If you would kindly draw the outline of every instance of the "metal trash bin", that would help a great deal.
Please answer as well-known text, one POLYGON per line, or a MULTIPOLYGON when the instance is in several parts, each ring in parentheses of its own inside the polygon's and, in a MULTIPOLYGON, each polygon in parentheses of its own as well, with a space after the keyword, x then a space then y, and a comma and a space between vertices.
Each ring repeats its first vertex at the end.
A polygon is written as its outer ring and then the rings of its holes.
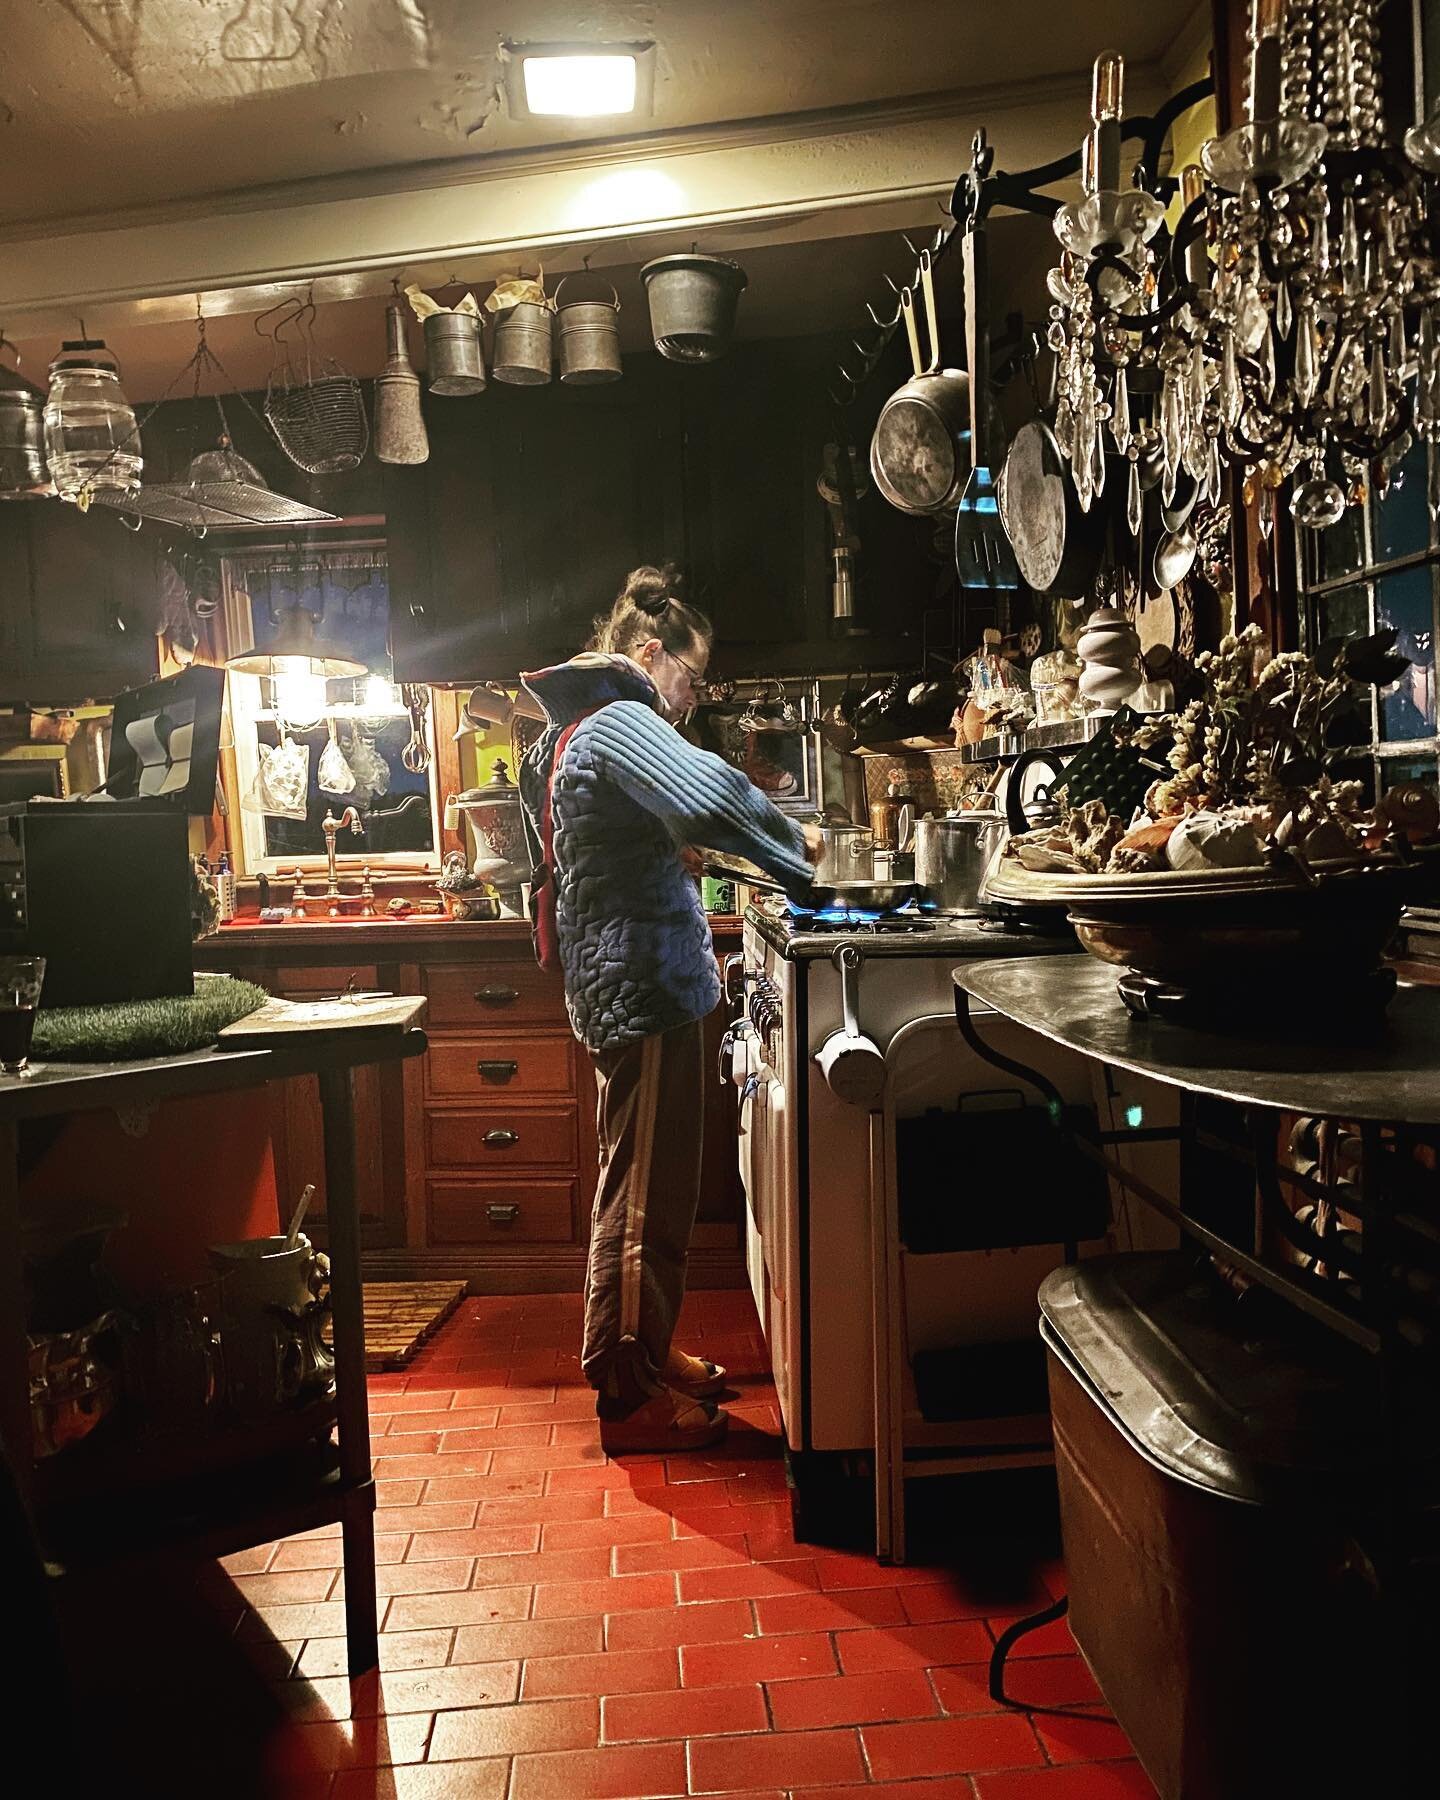
POLYGON ((1162 1800, 1277 1800, 1278 1795, 1370 1792, 1386 1731, 1380 1605, 1367 1546, 1377 1538, 1373 1491, 1382 1417, 1375 1360, 1259 1289, 1238 1298, 1193 1251, 1099 1258, 1057 1269, 1040 1287, 1072 1634, 1162 1800))

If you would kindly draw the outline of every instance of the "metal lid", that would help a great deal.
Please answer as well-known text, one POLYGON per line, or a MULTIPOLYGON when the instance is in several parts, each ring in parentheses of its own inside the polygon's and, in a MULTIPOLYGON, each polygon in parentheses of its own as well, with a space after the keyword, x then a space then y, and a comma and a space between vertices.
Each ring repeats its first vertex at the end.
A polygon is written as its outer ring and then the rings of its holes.
POLYGON ((1313 1498, 1320 1483, 1329 1492, 1366 1488, 1381 1450, 1382 1409, 1374 1360, 1261 1289, 1237 1298, 1194 1250, 1101 1257, 1057 1269, 1043 1282, 1038 1295, 1045 1343, 1138 1452, 1155 1466, 1190 1486, 1253 1505, 1313 1498))

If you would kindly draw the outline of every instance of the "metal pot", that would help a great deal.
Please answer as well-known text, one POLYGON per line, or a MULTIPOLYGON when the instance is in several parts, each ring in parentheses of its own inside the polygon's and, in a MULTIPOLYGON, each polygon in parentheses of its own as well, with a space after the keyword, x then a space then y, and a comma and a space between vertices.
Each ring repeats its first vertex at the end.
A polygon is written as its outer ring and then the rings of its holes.
POLYGON ((884 405, 872 438, 870 467, 878 489, 893 506, 914 516, 936 513, 956 504, 970 474, 970 381, 964 370, 941 368, 937 318, 928 253, 921 261, 922 289, 926 308, 930 358, 922 364, 911 289, 902 292, 901 304, 914 374, 884 405))
POLYGON ((1005 835, 1004 820, 997 811, 974 811, 938 817, 927 813, 914 827, 915 878, 928 902, 942 913, 961 915, 980 911, 980 888, 995 850, 1005 835))
POLYGON ((45 456, 43 415, 44 397, 28 388, 0 389, 0 499, 22 498, 53 493, 45 456))
POLYGON ((639 271, 647 293, 655 349, 666 359, 701 364, 715 360, 729 347, 740 294, 746 286, 746 274, 738 265, 723 258, 698 254, 677 254, 649 262, 639 271))
POLYGON ((442 311, 430 315, 424 322, 429 390, 441 396, 465 396, 483 391, 486 385, 481 320, 472 312, 442 311))
POLYGON ((865 826, 823 823, 818 826, 824 845, 823 852, 814 869, 814 881, 824 886, 868 877, 871 873, 874 838, 872 832, 865 826))
POLYGON ((619 299, 612 286, 609 300, 581 300, 560 304, 567 277, 558 284, 555 295, 559 343, 560 380, 568 385, 594 385, 620 379, 623 372, 618 325, 619 299))
POLYGON ((514 385, 543 385, 551 380, 553 353, 552 330, 553 316, 549 306, 530 301, 522 301, 499 312, 495 328, 492 373, 496 381, 514 385))

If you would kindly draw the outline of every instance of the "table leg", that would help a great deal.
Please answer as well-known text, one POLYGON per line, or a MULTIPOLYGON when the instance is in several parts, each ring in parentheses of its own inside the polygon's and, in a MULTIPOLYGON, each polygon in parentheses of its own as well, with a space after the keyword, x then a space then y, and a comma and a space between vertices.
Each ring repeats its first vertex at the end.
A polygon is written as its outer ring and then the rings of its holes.
POLYGON ((0 1441, 10 1465, 23 1503, 29 1505, 33 1483, 33 1454, 29 1394, 25 1302, 21 1255, 18 1150, 18 1127, 12 1123, 0 1123, 0 1328, 6 1340, 0 1344, 0 1441))
POLYGON ((378 1665, 374 1528, 365 1354, 353 1096, 350 1070, 321 1072, 319 1079, 322 1109, 341 1479, 349 1490, 342 1517, 348 1668, 352 1679, 378 1665))

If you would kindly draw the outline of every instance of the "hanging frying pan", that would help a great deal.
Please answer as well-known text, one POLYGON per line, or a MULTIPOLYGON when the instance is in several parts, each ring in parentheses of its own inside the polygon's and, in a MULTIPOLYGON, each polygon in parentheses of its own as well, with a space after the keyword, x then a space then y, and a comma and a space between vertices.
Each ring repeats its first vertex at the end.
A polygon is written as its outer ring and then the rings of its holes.
POLYGON ((922 366, 912 289, 903 290, 900 303, 914 374, 885 404, 871 440, 870 467, 877 487, 890 503, 905 513, 918 516, 940 512, 956 505, 969 473, 969 378, 963 370, 941 368, 938 329, 930 254, 926 250, 919 261, 930 355, 928 363, 922 366))
POLYGON ((1043 418, 1028 421, 1015 434, 996 486, 1000 517, 1022 577, 1035 593, 1076 599, 1085 596, 1099 566, 1104 543, 1105 519, 1103 508, 1094 505, 1087 514, 1081 508, 1051 428, 1043 418))

